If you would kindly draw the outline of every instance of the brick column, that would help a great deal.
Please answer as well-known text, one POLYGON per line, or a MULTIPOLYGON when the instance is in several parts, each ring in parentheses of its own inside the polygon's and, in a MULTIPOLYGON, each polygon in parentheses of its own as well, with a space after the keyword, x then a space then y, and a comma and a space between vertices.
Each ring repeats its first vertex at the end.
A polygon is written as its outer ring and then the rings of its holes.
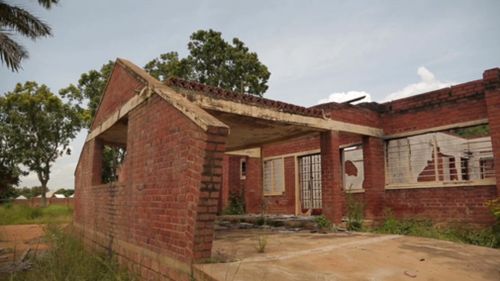
POLYGON ((321 132, 320 141, 321 154, 322 194, 322 212, 328 219, 337 224, 341 223, 343 215, 343 207, 345 199, 345 194, 342 187, 341 164, 341 160, 339 146, 340 142, 339 133, 336 131, 321 132))
POLYGON ((222 183, 222 171, 224 154, 227 136, 229 132, 227 128, 219 127, 210 127, 207 132, 207 136, 201 181, 200 192, 197 210, 196 220, 194 230, 194 239, 193 256, 194 260, 201 260, 210 258, 211 254, 212 244, 214 237, 214 222, 218 211, 219 195, 222 183))
POLYGON ((488 118, 492 143, 495 166, 496 177, 497 187, 497 196, 500 196, 500 68, 496 68, 494 69, 486 70, 483 74, 483 82, 485 89, 485 97, 487 108, 488 118))
POLYGON ((89 145, 91 149, 92 161, 92 165, 91 169, 92 173, 92 177, 91 184, 94 185, 98 185, 102 183, 102 170, 103 152, 104 146, 101 140, 97 139, 94 139, 90 141, 89 145))
POLYGON ((367 219, 376 220, 382 218, 384 206, 385 178, 384 149, 384 141, 379 138, 364 136, 363 139, 363 152, 364 174, 364 180, 363 187, 365 190, 364 200, 365 208, 365 215, 367 219))

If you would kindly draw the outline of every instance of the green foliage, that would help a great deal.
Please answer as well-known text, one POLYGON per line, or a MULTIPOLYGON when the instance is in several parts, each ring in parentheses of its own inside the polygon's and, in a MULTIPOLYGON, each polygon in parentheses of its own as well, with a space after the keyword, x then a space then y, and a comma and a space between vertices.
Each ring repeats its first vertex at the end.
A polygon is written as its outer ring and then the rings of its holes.
POLYGON ((498 244, 500 244, 500 197, 493 200, 487 201, 486 204, 487 207, 491 212, 496 219, 496 221, 492 228, 493 235, 494 235, 498 244))
POLYGON ((255 223, 255 224, 261 226, 266 224, 266 219, 264 215, 259 216, 256 220, 255 223))
MULTIPOLYGON (((15 157, 16 151, 12 149, 13 138, 8 132, 8 127, 4 125, 8 120, 7 118, 8 116, 0 111, 0 199, 5 199, 11 197, 13 192, 13 187, 19 183, 19 176, 23 174, 19 167, 21 160, 15 157)), ((0 105, 3 99, 0 96, 0 105)))
POLYGON ((0 205, 0 225, 25 224, 35 224, 58 223, 66 223, 71 221, 73 210, 71 207, 60 205, 51 205, 45 208, 31 207, 23 205, 13 204, 0 205))
POLYGON ((353 194, 348 192, 346 195, 347 213, 347 229, 351 231, 357 231, 361 230, 363 226, 364 214, 364 205, 361 201, 354 198, 353 194))
POLYGON ((314 219, 315 222, 320 229, 324 229, 329 230, 331 229, 333 225, 330 220, 329 220, 323 215, 319 215, 321 216, 316 216, 314 219))
POLYGON ((103 151, 103 159, 101 175, 101 179, 102 183, 108 183, 113 182, 118 180, 118 168, 122 163, 124 159, 126 154, 126 149, 122 148, 105 145, 103 151))
POLYGON ((479 125, 471 127, 455 129, 453 133, 464 138, 473 138, 489 136, 490 134, 489 125, 487 124, 483 124, 485 125, 479 125))
POLYGON ((431 220, 409 219, 403 220, 399 220, 388 214, 383 224, 379 227, 373 230, 378 233, 405 235, 424 237, 451 241, 496 248, 500 247, 500 243, 493 227, 481 229, 468 226, 458 225, 451 225, 444 227, 436 227, 431 220))
POLYGON ((232 91, 242 92, 262 96, 268 87, 267 82, 270 76, 270 73, 265 65, 260 62, 256 53, 250 52, 243 42, 237 38, 233 38, 231 43, 225 41, 222 37, 221 33, 210 29, 209 31, 202 30, 198 30, 191 35, 188 44, 189 55, 185 58, 179 59, 178 52, 171 52, 163 54, 146 64, 145 69, 153 76, 163 81, 171 77, 178 77, 198 82, 232 91))
POLYGON ((0 189, 0 203, 8 201, 13 198, 17 197, 18 195, 17 190, 13 187, 14 186, 8 185, 1 188, 0 189))
POLYGON ((133 275, 119 266, 115 260, 102 255, 90 253, 86 250, 81 240, 56 225, 50 224, 46 228, 46 239, 50 246, 48 251, 43 255, 37 256, 33 261, 33 266, 29 271, 12 274, 10 280, 15 281, 35 280, 44 281, 71 280, 93 280, 114 281, 119 280, 123 281, 132 280, 137 280, 133 275))
POLYGON ((91 70, 86 73, 81 74, 80 78, 77 85, 71 84, 67 87, 60 90, 59 94, 74 103, 81 113, 84 121, 84 127, 89 128, 92 120, 95 115, 101 99, 103 92, 114 66, 114 62, 108 60, 108 63, 104 64, 99 71, 95 70, 91 70))
POLYGON ((500 197, 493 200, 487 201, 485 205, 488 208, 498 221, 500 221, 500 197))
POLYGON ((263 235, 259 235, 258 237, 256 249, 258 253, 264 253, 267 245, 267 237, 263 235))
POLYGON ((147 63, 144 68, 154 77, 161 81, 165 81, 171 77, 177 77, 187 79, 194 79, 191 75, 192 71, 192 62, 187 58, 179 59, 179 56, 177 52, 167 52, 169 53, 162 54, 158 57, 147 63))
MULTIPOLYGON (((36 173, 43 189, 46 190, 46 185, 50 178, 50 169, 55 160, 64 154, 70 154, 69 142, 76 136, 82 125, 82 118, 81 111, 69 103, 65 102, 51 92, 47 86, 39 85, 35 82, 27 82, 23 84, 18 83, 13 91, 0 98, 0 108, 1 132, 7 136, 4 143, 14 162, 20 162, 31 171, 36 173)), ((46 193, 42 192, 43 199, 46 193)))
MULTIPOLYGON (((28 53, 24 47, 13 39, 12 35, 15 33, 34 40, 40 37, 51 36, 51 28, 44 22, 23 8, 18 6, 11 5, 4 1, 0 1, 0 60, 9 68, 13 71, 18 71, 21 67, 21 60, 28 58, 28 53)), ((56 4, 59 0, 38 0, 38 3, 43 7, 47 9, 51 8, 52 4, 56 4)))
POLYGON ((245 205, 243 197, 240 195, 234 193, 230 195, 229 200, 229 204, 226 209, 223 210, 223 214, 226 215, 240 215, 245 213, 245 205))
MULTIPOLYGON (((233 39, 232 44, 225 41, 220 32, 199 30, 191 35, 188 45, 189 55, 184 58, 179 58, 178 52, 167 52, 152 60, 145 65, 145 70, 158 79, 164 81, 171 77, 178 77, 234 91, 244 92, 261 96, 268 88, 267 84, 270 74, 266 66, 260 62, 256 53, 250 52, 243 42, 237 38, 233 39)), ((91 122, 95 115, 107 82, 111 74, 114 64, 111 60, 98 70, 91 70, 81 75, 77 84, 71 84, 67 87, 60 90, 59 94, 77 105, 81 111, 85 122, 85 127, 90 127, 91 122)))
POLYGON ((42 194, 42 187, 40 186, 36 186, 29 188, 30 187, 16 188, 16 195, 18 196, 22 195, 27 198, 32 198, 38 196, 42 194))
POLYGON ((57 190, 53 193, 56 194, 62 194, 66 197, 68 197, 74 194, 74 189, 67 189, 61 188, 57 190))

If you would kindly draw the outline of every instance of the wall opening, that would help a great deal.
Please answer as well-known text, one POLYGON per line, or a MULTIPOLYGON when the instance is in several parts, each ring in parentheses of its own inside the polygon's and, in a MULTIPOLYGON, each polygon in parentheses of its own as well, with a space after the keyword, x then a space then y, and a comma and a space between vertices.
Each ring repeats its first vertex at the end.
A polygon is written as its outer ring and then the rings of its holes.
POLYGON ((347 191, 355 191, 363 189, 364 175, 364 170, 363 149, 362 145, 355 145, 342 149, 342 169, 344 189, 347 191))
POLYGON ((282 195, 285 189, 284 172, 284 158, 276 158, 274 159, 263 160, 263 192, 264 196, 278 195, 282 195))
POLYGON ((312 154, 298 157, 299 179, 300 191, 302 210, 316 209, 322 209, 322 193, 321 170, 321 154, 312 154))
POLYGON ((451 184, 456 183, 472 185, 491 182, 495 183, 495 172, 491 139, 488 125, 481 125, 472 127, 456 129, 407 137, 386 141, 386 185, 438 183, 451 184))
POLYGON ((98 136, 98 141, 102 144, 101 149, 97 152, 101 154, 97 157, 101 158, 101 163, 93 163, 100 165, 99 173, 100 173, 99 179, 101 184, 105 184, 115 182, 125 182, 125 177, 124 164, 125 164, 127 153, 127 145, 128 123, 126 117, 117 122, 110 128, 98 136))

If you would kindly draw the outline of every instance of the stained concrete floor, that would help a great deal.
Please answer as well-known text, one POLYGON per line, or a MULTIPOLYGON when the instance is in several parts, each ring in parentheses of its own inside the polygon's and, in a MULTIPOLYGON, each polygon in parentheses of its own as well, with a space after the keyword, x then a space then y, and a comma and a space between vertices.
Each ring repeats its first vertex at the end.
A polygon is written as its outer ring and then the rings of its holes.
POLYGON ((333 280, 494 280, 500 280, 500 250, 424 238, 389 235, 380 235, 361 233, 339 233, 325 234, 264 232, 260 230, 232 230, 217 233, 213 248, 213 263, 195 265, 197 280, 232 280, 267 280, 271 281, 286 280, 316 280, 320 281, 333 280), (259 235, 267 238, 266 253, 258 253, 256 248, 259 235))

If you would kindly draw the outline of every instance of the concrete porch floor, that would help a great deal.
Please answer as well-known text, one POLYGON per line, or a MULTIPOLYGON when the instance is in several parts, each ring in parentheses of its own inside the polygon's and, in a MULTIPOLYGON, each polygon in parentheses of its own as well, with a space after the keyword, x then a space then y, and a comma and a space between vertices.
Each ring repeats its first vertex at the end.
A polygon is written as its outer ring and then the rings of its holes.
POLYGON ((500 280, 500 250, 424 238, 389 235, 380 235, 361 233, 347 233, 315 234, 304 232, 292 233, 267 232, 260 230, 232 230, 217 233, 212 252, 213 263, 195 265, 195 279, 199 281, 212 280, 267 280, 271 281, 286 280, 452 280, 500 280), (267 245, 265 253, 258 253, 256 249, 258 236, 267 236, 267 245))

